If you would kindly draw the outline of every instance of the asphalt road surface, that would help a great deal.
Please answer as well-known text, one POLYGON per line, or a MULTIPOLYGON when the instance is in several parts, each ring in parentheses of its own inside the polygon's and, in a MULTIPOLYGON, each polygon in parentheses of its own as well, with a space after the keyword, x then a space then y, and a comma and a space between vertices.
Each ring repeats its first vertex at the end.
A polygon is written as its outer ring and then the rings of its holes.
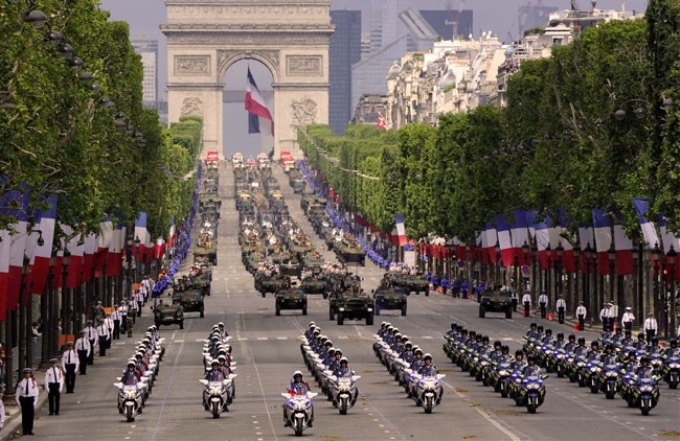
MULTIPOLYGON (((326 441, 359 440, 612 440, 680 439, 680 390, 672 391, 662 384, 660 404, 646 418, 636 409, 629 409, 621 398, 611 400, 554 376, 547 380, 547 399, 535 416, 459 371, 442 353, 442 336, 453 320, 510 345, 512 351, 518 348, 530 320, 519 316, 507 321, 501 314, 488 314, 486 319, 477 318, 477 303, 433 294, 408 297, 408 316, 400 317, 398 311, 385 311, 371 327, 350 320, 342 327, 328 320, 328 303, 319 296, 309 296, 309 316, 296 311, 283 311, 280 317, 275 316, 273 295, 263 298, 253 290, 253 278, 242 266, 237 242, 238 218, 233 199, 232 171, 221 166, 220 193, 224 199, 219 230, 218 266, 214 269, 212 295, 206 298, 206 318, 200 319, 197 313, 187 313, 184 331, 174 326, 161 329, 168 349, 155 387, 144 411, 134 423, 125 423, 116 410, 116 390, 112 385, 132 353, 132 339, 118 341, 109 357, 86 377, 79 377, 75 394, 64 396, 61 415, 53 418, 43 411, 36 422, 36 439, 63 440, 151 440, 284 440, 293 437, 292 430, 283 426, 281 392, 285 391, 295 369, 307 373, 299 348, 298 338, 311 320, 316 322, 349 359, 349 365, 362 377, 358 382, 362 396, 344 417, 324 399, 317 399, 315 427, 306 431, 305 438, 326 441), (378 361, 372 350, 373 336, 382 320, 389 320, 427 352, 432 353, 441 372, 446 374, 444 399, 431 416, 416 407, 378 361), (233 358, 237 362, 236 397, 229 412, 214 420, 201 406, 202 343, 212 325, 222 320, 233 337, 233 358)), ((334 259, 315 235, 299 207, 299 197, 293 194, 282 171, 275 169, 292 214, 328 259, 334 259)), ((377 286, 383 272, 367 260, 366 267, 356 268, 368 290, 377 286)), ((568 333, 570 329, 552 322, 544 326, 568 333)), ((146 310, 142 323, 150 325, 150 312, 146 310)), ((586 331, 587 340, 597 335, 586 331)))

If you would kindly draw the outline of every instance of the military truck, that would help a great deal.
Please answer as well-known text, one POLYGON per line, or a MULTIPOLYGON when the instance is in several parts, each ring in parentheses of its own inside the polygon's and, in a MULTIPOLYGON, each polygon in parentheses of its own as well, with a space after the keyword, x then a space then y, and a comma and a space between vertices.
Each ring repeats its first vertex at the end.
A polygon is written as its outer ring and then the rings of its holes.
POLYGON ((193 289, 173 294, 173 301, 180 304, 184 312, 199 312, 200 318, 204 318, 204 298, 202 293, 200 290, 193 289))
POLYGON ((269 276, 263 273, 255 273, 254 289, 261 293, 262 297, 265 298, 267 293, 275 293, 284 288, 290 281, 289 277, 278 274, 269 276))
POLYGON ((365 266, 365 261, 366 253, 359 243, 345 239, 341 241, 336 241, 334 245, 334 249, 339 260, 343 263, 357 263, 362 266, 365 266))
POLYGON ((392 285, 403 289, 408 294, 415 292, 418 296, 421 292, 428 296, 429 296, 429 282, 424 275, 414 275, 391 273, 389 277, 392 285))
POLYGON ((324 277, 321 273, 316 273, 313 275, 304 277, 301 282, 301 289, 307 294, 322 294, 325 300, 328 296, 326 288, 326 281, 324 277))
POLYGON ((373 291, 373 296, 375 303, 374 314, 379 316, 382 310, 400 310, 402 316, 405 316, 407 312, 407 293, 402 289, 393 287, 385 288, 381 287, 373 291))
POLYGON ((184 312, 182 306, 177 303, 171 304, 162 304, 158 305, 153 308, 154 316, 154 323, 159 329, 161 325, 169 326, 170 325, 178 324, 180 329, 183 329, 184 317, 184 312))
POLYGON ((489 289, 482 292, 479 299, 479 317, 484 319, 486 312, 504 312, 507 319, 511 319, 513 310, 511 292, 508 290, 491 290, 489 289))
POLYGON ((345 320, 365 320, 367 325, 373 325, 375 303, 373 299, 364 293, 362 289, 357 285, 351 285, 351 287, 342 292, 334 291, 329 298, 329 314, 330 320, 334 320, 337 316, 337 325, 343 325, 345 320))
POLYGON ((280 316, 282 310, 301 310, 303 315, 307 315, 307 296, 302 289, 295 287, 290 287, 292 288, 283 289, 276 292, 275 297, 275 312, 277 316, 280 316))

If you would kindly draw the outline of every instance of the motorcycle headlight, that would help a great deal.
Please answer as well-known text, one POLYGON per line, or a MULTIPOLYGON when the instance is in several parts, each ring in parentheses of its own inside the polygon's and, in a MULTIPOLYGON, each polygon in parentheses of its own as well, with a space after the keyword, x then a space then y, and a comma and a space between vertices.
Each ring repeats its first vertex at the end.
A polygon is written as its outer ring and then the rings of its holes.
POLYGON ((595 373, 599 373, 601 370, 601 368, 597 366, 591 366, 590 371, 595 373))
POLYGON ((538 383, 532 382, 534 383, 530 383, 526 384, 526 388, 529 390, 536 390, 540 389, 540 384, 538 383))
POLYGON ((654 388, 653 386, 649 385, 643 385, 639 387, 639 391, 642 392, 652 392, 654 388))
POLYGON ((618 373, 614 371, 609 371, 605 373, 606 378, 607 377, 614 377, 618 376, 618 373))
POLYGON ((499 371, 499 375, 503 376, 507 376, 508 375, 508 371, 504 370, 500 370, 502 371, 499 371))
POLYGON ((668 366, 668 368, 673 369, 680 369, 680 363, 670 363, 668 366))
POLYGON ((339 311, 344 312, 345 308, 344 307, 340 307, 339 310, 339 311))
POLYGON ((557 354, 556 358, 560 360, 564 359, 566 357, 562 354, 557 354))

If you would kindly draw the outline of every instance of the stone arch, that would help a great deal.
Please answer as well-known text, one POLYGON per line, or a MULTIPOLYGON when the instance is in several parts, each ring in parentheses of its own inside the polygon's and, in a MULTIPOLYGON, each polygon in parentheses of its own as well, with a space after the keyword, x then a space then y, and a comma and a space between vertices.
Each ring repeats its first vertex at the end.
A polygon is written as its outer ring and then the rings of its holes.
POLYGON ((168 119, 170 123, 177 121, 183 112, 196 112, 200 108, 204 118, 204 155, 209 149, 223 153, 222 139, 223 125, 222 94, 226 72, 236 62, 249 59, 256 60, 266 66, 272 74, 274 93, 275 136, 274 140, 275 156, 284 149, 299 155, 296 127, 313 122, 324 124, 328 122, 328 60, 329 38, 335 29, 330 21, 330 0, 249 0, 247 5, 243 0, 173 0, 166 3, 168 22, 160 27, 167 38, 168 71, 168 119))

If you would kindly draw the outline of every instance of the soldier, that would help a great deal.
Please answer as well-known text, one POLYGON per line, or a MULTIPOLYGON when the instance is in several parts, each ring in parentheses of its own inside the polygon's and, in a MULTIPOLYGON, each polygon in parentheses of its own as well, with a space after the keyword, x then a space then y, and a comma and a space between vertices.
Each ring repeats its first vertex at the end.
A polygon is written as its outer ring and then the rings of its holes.
POLYGON ((33 430, 34 414, 39 395, 39 388, 37 383, 32 376, 33 372, 31 368, 25 368, 22 372, 24 377, 17 385, 15 394, 17 403, 21 407, 22 421, 22 435, 34 435, 33 430))
POLYGON ((63 389, 64 381, 64 376, 61 369, 57 365, 58 359, 53 357, 50 361, 50 366, 45 375, 44 388, 48 391, 49 415, 59 415, 60 401, 60 396, 63 389))
POLYGON ((110 337, 108 328, 104 321, 100 320, 97 328, 96 329, 98 338, 99 352, 99 356, 103 357, 106 356, 106 350, 108 346, 108 342, 110 337))
POLYGON ((62 356, 62 365, 64 368, 65 374, 64 379, 66 386, 66 394, 74 393, 74 389, 76 380, 76 372, 79 367, 79 357, 73 347, 73 342, 67 342, 65 351, 62 356))
POLYGON ((86 375, 87 369, 88 360, 92 350, 89 339, 87 338, 86 331, 82 330, 80 333, 80 337, 76 340, 75 347, 78 355, 79 375, 86 375))
POLYGON ((113 322, 112 339, 116 340, 120 340, 121 321, 121 317, 122 313, 117 303, 114 303, 113 310, 111 314, 111 318, 113 322))
POLYGON ((88 356, 87 365, 93 365, 94 355, 94 349, 96 345, 98 340, 98 336, 96 328, 93 327, 93 321, 88 319, 86 328, 84 329, 85 335, 88 340, 90 344, 91 349, 88 356))

